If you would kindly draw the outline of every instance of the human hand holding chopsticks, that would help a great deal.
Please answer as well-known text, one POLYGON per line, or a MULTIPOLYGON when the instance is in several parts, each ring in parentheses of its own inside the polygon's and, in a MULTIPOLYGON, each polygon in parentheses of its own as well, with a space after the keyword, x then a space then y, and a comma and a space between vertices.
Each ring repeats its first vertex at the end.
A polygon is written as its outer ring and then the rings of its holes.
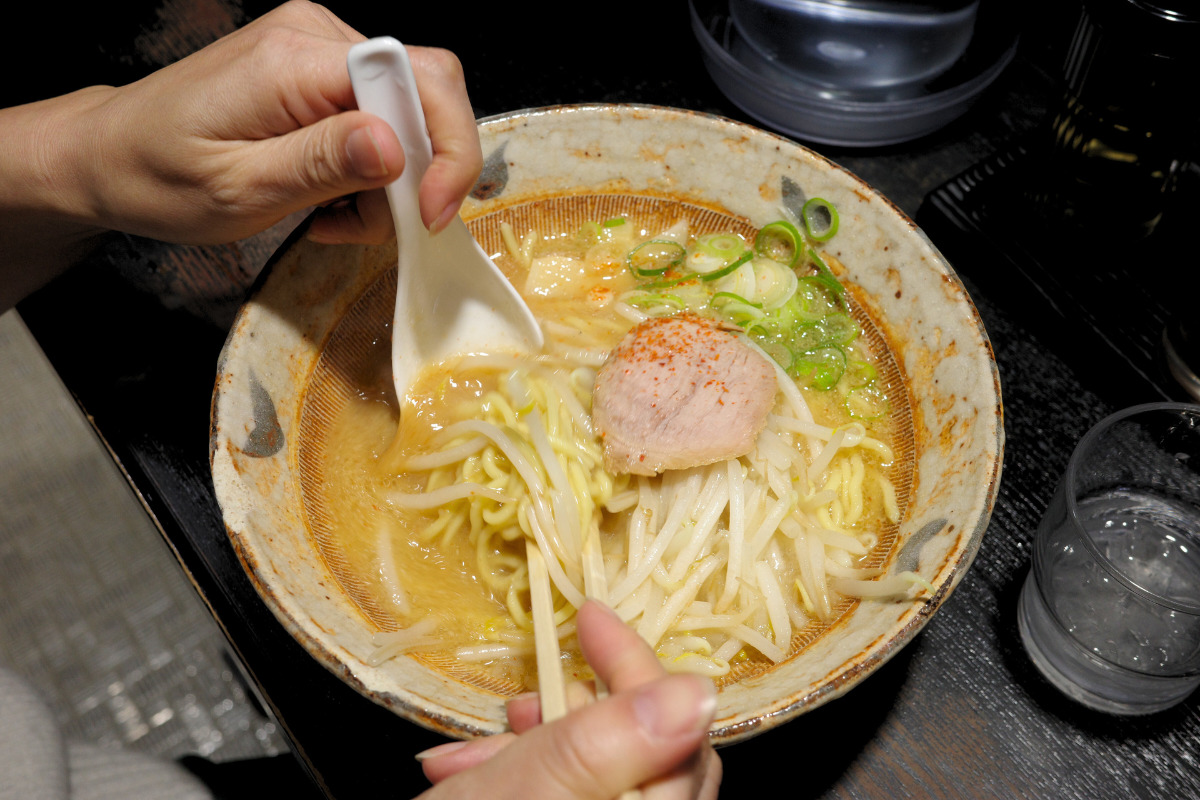
POLYGON ((716 797, 721 775, 721 762, 704 737, 715 711, 715 693, 709 680, 693 675, 668 676, 655 655, 638 635, 605 607, 590 601, 578 611, 580 647, 599 678, 605 682, 610 696, 594 703, 584 703, 561 719, 542 725, 537 696, 524 696, 509 703, 508 716, 513 732, 434 748, 421 756, 425 775, 436 785, 420 797, 424 800, 446 797, 529 798, 552 800, 610 800, 629 788, 641 786, 644 800, 709 800, 716 797))

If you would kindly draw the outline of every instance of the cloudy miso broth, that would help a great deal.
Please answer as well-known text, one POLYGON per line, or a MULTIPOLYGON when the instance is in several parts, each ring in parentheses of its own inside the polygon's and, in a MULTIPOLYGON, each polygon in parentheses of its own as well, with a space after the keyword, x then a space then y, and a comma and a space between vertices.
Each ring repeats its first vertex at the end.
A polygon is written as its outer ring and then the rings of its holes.
MULTIPOLYGON (((810 462, 823 457, 828 479, 785 496, 778 451, 761 448, 737 461, 648 479, 606 473, 578 419, 590 411, 590 382, 605 356, 635 323, 625 311, 652 312, 654 288, 626 267, 626 254, 674 219, 670 209, 649 220, 600 215, 550 236, 513 223, 505 245, 496 222, 491 226, 496 258, 545 324, 547 351, 526 364, 478 359, 433 370, 422 377, 397 440, 399 413, 390 387, 389 342, 379 331, 390 317, 394 277, 369 291, 329 342, 306 399, 302 459, 306 508, 316 541, 336 577, 375 627, 391 632, 433 617, 435 645, 420 644, 414 654, 470 682, 508 694, 535 686, 523 542, 540 515, 576 528, 577 541, 561 544, 562 591, 555 591, 564 648, 573 647, 571 588, 583 590, 583 569, 572 565, 590 534, 596 536, 598 559, 619 611, 654 642, 667 668, 692 669, 724 682, 760 672, 821 634, 854 603, 829 587, 840 575, 871 579, 888 556, 911 479, 907 400, 899 373, 884 340, 848 294, 844 304, 862 332, 838 352, 849 367, 820 389, 809 385, 836 353, 822 351, 799 389, 815 427, 836 431, 852 426, 863 443, 822 457, 823 439, 806 439, 781 393, 776 415, 783 420, 769 435, 810 462), (705 499, 717 509, 722 490, 739 499, 714 515, 711 538, 696 546, 692 563, 706 570, 701 581, 690 565, 684 536, 661 547, 662 564, 637 586, 634 564, 655 551, 651 544, 672 503, 705 499), (515 451, 536 465, 545 452, 541 435, 526 428, 529 413, 539 414, 571 491, 553 494, 555 469, 536 469, 549 501, 519 497, 524 485, 496 442, 470 451, 476 430, 445 438, 455 424, 481 420, 509 436, 515 451), (757 531, 776 509, 786 510, 788 522, 747 559, 769 565, 772 578, 751 568, 743 582, 768 581, 769 603, 756 608, 729 578, 731 541, 749 549, 757 531), (431 509, 404 507, 413 497, 470 483, 489 488, 494 498, 474 493, 431 509), (849 415, 845 380, 867 381, 888 413, 849 415), (652 615, 690 581, 699 584, 678 615, 685 628, 665 626, 652 615), (466 447, 463 457, 442 466, 411 469, 397 465, 466 447), (854 485, 854 499, 839 499, 854 485)), ((569 673, 585 673, 575 654, 566 656, 569 673)), ((682 280, 659 294, 676 296, 689 290, 682 280)), ((790 367, 805 369, 790 353, 790 367)))

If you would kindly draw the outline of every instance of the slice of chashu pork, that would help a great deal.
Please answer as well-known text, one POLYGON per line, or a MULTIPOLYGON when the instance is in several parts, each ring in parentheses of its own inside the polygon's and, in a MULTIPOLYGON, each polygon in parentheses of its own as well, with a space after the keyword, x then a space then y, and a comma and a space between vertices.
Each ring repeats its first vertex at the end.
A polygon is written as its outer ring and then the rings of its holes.
POLYGON ((724 324, 692 314, 647 319, 632 329, 614 349, 598 373, 593 394, 593 423, 603 442, 605 466, 610 472, 653 475, 666 470, 684 469, 738 457, 750 452, 776 400, 776 371, 763 355, 724 324))

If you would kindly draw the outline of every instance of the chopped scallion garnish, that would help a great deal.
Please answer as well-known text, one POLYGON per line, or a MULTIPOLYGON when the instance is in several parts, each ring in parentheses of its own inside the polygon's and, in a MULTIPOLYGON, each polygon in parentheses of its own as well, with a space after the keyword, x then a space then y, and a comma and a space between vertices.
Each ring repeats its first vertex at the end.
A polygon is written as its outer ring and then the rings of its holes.
POLYGON ((768 224, 760 230, 755 240, 754 249, 760 255, 793 268, 806 248, 798 228, 787 220, 779 220, 768 224))
POLYGON ((701 274, 699 277, 706 282, 715 280, 730 274, 749 261, 753 256, 753 252, 747 249, 734 261, 717 270, 701 274))
POLYGON ((715 233, 700 237, 696 242, 696 248, 703 252, 723 259, 727 261, 740 257, 748 248, 745 241, 740 235, 733 233, 715 233))
POLYGON ((844 292, 844 288, 815 249, 809 248, 809 256, 818 271, 815 277, 824 283, 836 292, 840 297, 844 292))
POLYGON ((627 257, 627 262, 631 270, 636 276, 643 277, 660 275, 673 267, 682 266, 686 252, 684 247, 678 243, 670 240, 656 239, 645 242, 639 245, 630 252, 627 257))
POLYGON ((835 207, 828 201, 822 198, 814 197, 806 202, 802 207, 801 214, 808 237, 814 241, 823 242, 829 240, 836 234, 839 227, 839 216, 835 207))
MULTIPOLYGON (((803 205, 800 224, 778 219, 757 231, 752 246, 737 232, 718 232, 701 236, 686 244, 666 233, 633 247, 625 258, 638 287, 624 301, 654 316, 686 310, 715 316, 737 326, 802 385, 821 391, 836 390, 852 419, 871 420, 887 412, 887 399, 874 367, 862 359, 855 342, 862 332, 849 307, 844 287, 815 248, 835 235, 840 222, 836 208, 823 198, 813 198, 803 205)), ((603 222, 605 228, 624 223, 624 217, 603 222)), ((600 224, 593 223, 590 231, 606 237, 600 224)))
POLYGON ((840 346, 831 345, 804 352, 798 355, 790 371, 799 378, 806 379, 807 384, 812 388, 823 391, 831 389, 836 386, 845 370, 846 364, 845 352, 840 346))

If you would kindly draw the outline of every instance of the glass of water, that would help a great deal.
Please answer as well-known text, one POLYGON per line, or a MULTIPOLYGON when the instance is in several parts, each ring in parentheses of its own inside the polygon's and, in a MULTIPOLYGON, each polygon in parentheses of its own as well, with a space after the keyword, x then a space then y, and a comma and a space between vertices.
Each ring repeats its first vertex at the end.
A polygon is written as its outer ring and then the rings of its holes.
POLYGON ((1080 440, 1036 534, 1032 567, 1018 602, 1019 632, 1032 661, 1051 683, 1076 701, 1105 712, 1128 715, 1147 714, 1166 709, 1187 697, 1200 683, 1200 405, 1157 403, 1127 408, 1101 421, 1080 440))

